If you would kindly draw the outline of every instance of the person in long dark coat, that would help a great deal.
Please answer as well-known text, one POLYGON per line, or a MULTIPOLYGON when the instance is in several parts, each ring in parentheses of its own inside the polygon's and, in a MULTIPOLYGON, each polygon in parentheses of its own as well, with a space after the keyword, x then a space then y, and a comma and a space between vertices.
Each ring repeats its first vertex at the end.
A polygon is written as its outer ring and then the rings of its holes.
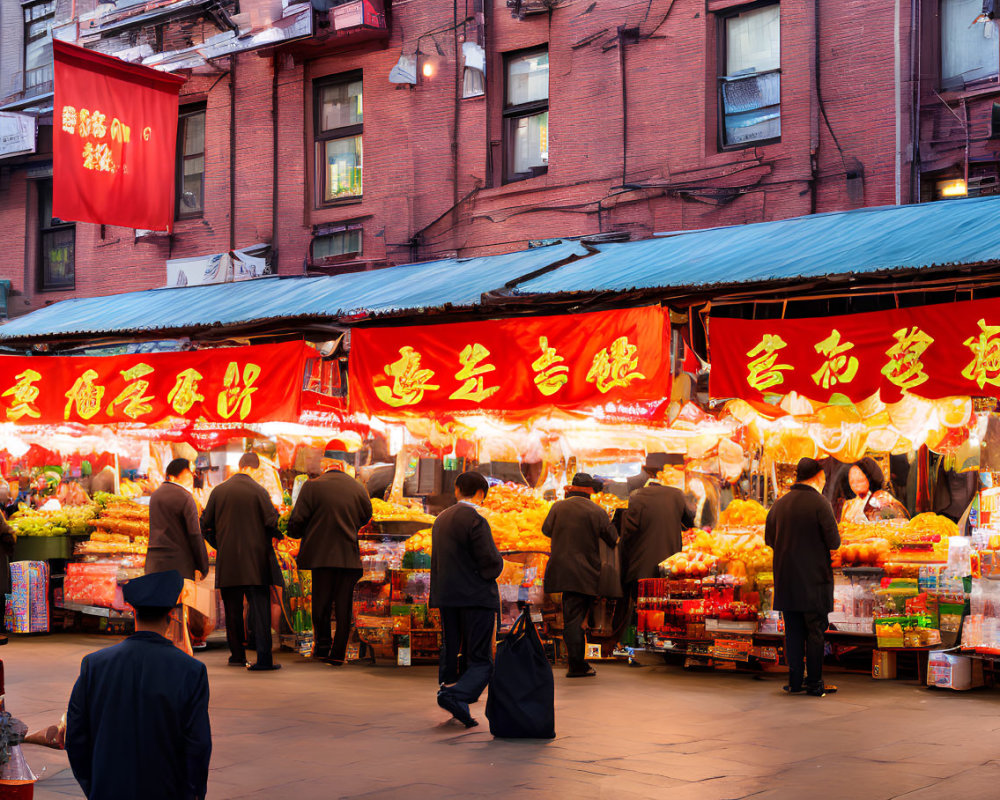
POLYGON ((201 528, 207 540, 217 549, 216 564, 216 586, 221 592, 225 611, 227 640, 230 650, 229 665, 246 666, 246 628, 243 621, 244 597, 249 607, 248 620, 253 629, 257 660, 249 669, 254 672, 279 669, 281 665, 273 663, 270 612, 270 586, 281 584, 281 576, 271 540, 281 538, 278 528, 278 514, 266 490, 249 474, 260 467, 259 455, 245 452, 239 463, 240 471, 212 491, 201 518, 201 528))
POLYGON ((372 505, 365 487, 341 470, 338 464, 330 460, 323 465, 327 468, 321 476, 304 483, 288 523, 288 536, 302 540, 297 562, 298 568, 312 570, 313 602, 314 658, 334 666, 344 665, 353 617, 353 595, 355 587, 362 574, 358 533, 372 518, 372 505), (331 614, 336 611, 336 634, 331 638, 331 614))
POLYGON ((623 522, 621 545, 623 549, 624 580, 634 597, 638 580, 659 577, 658 567, 661 562, 682 549, 682 530, 694 526, 694 517, 681 490, 661 483, 655 478, 663 467, 674 462, 665 454, 650 454, 644 467, 649 478, 645 486, 632 492, 623 522))
POLYGON ((836 691, 836 687, 824 684, 822 676, 824 637, 833 603, 834 584, 830 552, 840 547, 839 529, 830 502, 821 494, 826 479, 820 462, 810 458, 802 458, 797 465, 796 482, 788 493, 777 500, 768 513, 765 526, 765 542, 773 549, 774 609, 782 612, 785 626, 785 653, 789 671, 789 684, 783 688, 790 693, 805 692, 818 697, 836 691))
POLYGON ((149 573, 176 570, 186 579, 199 580, 209 571, 209 561, 206 547, 199 522, 197 506, 192 493, 181 484, 192 477, 189 460, 180 458, 170 462, 166 469, 166 482, 159 487, 150 498, 150 533, 144 572, 149 573))
POLYGON ((542 526, 542 533, 552 540, 551 555, 545 572, 544 587, 548 594, 561 593, 564 625, 563 634, 568 656, 567 678, 594 676, 597 672, 585 661, 585 637, 583 628, 599 593, 602 539, 611 547, 617 546, 618 534, 606 511, 590 499, 594 492, 602 489, 602 484, 584 472, 573 477, 571 486, 567 487, 564 499, 553 504, 542 526))
MULTIPOLYGON (((11 593, 12 588, 10 570, 10 562, 14 554, 15 536, 4 515, 0 512, 0 597, 11 593)), ((5 632, 5 615, 0 614, 0 634, 5 632)), ((0 635, 0 644, 6 642, 8 637, 0 635)))
POLYGON ((124 585, 124 597, 136 610, 136 632, 120 643, 86 656, 69 700, 65 745, 73 773, 89 800, 118 800, 125 797, 147 800, 191 800, 205 798, 212 746, 209 713, 209 684, 205 665, 177 649, 165 636, 170 614, 181 592, 184 578, 175 570, 138 577, 124 585))
POLYGON ((489 485, 485 477, 477 472, 465 472, 457 477, 455 487, 456 505, 447 508, 435 520, 432 531, 430 606, 440 610, 442 622, 442 647, 440 655, 438 705, 469 728, 479 724, 469 713, 469 704, 477 701, 488 684, 493 671, 493 646, 499 609, 499 592, 496 581, 503 570, 503 560, 494 541, 489 523, 476 509, 487 496, 489 485), (464 670, 459 662, 460 653, 464 661, 464 670))

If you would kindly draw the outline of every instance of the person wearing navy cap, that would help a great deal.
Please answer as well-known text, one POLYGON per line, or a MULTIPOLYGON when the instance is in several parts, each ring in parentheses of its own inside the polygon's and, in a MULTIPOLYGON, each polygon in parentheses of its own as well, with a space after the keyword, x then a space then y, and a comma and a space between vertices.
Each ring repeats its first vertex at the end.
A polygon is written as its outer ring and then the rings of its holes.
POLYGON ((196 800, 205 797, 212 744, 208 710, 209 688, 206 666, 177 648, 165 636, 171 611, 176 605, 185 580, 175 569, 134 578, 123 587, 124 599, 135 608, 136 632, 118 644, 86 656, 71 695, 67 715, 66 748, 73 773, 89 800, 112 798, 142 798, 146 800, 196 800))

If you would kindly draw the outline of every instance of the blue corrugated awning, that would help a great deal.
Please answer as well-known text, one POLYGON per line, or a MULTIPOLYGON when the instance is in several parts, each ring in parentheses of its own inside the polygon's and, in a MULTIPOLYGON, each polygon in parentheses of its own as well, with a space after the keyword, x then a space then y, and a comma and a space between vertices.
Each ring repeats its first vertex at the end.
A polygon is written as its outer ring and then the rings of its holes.
POLYGON ((904 206, 889 206, 807 216, 763 223, 681 232, 630 243, 597 245, 598 253, 517 285, 517 294, 548 294, 684 288, 691 289, 908 269, 973 265, 1000 261, 1000 197, 984 197, 904 206))
POLYGON ((217 326, 233 326, 286 318, 332 318, 362 314, 381 314, 404 310, 418 311, 446 306, 469 307, 479 304, 482 294, 548 266, 589 253, 590 249, 575 241, 508 254, 465 259, 446 259, 328 277, 262 279, 231 283, 152 290, 62 301, 0 325, 0 341, 87 335, 124 335, 162 331, 194 330, 217 326))

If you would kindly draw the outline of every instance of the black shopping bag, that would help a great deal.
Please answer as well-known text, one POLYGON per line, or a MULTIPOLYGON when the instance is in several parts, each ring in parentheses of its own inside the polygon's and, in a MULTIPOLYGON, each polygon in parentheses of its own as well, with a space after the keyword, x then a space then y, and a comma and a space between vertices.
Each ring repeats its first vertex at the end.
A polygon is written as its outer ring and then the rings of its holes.
POLYGON ((485 713, 490 722, 490 731, 493 736, 505 738, 554 738, 554 686, 552 669, 546 657, 542 643, 530 615, 530 609, 526 607, 521 613, 508 636, 497 645, 494 672, 489 685, 489 692, 485 713))

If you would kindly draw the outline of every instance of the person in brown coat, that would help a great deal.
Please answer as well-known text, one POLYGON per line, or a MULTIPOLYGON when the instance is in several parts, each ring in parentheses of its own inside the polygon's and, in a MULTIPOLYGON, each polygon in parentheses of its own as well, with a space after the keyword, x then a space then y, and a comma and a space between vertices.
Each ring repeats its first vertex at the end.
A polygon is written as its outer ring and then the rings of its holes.
POLYGON ((656 477, 662 469, 678 460, 664 453, 653 453, 648 456, 644 469, 649 478, 645 486, 632 492, 623 522, 622 537, 624 572, 624 581, 630 588, 630 592, 634 597, 638 580, 659 577, 658 567, 661 562, 682 549, 682 530, 694 526, 693 512, 688 508, 684 494, 679 488, 662 485, 656 477))
POLYGON ((208 571, 209 565, 207 550, 199 522, 197 506, 191 493, 184 485, 193 482, 190 463, 187 459, 179 458, 170 462, 166 469, 166 480, 150 497, 150 533, 145 566, 145 574, 177 570, 184 579, 201 580, 208 571))
POLYGON ((302 540, 297 562, 298 568, 312 570, 313 598, 314 657, 336 667, 344 664, 353 615, 353 591, 362 574, 358 531, 372 519, 372 506, 367 492, 363 485, 342 471, 338 463, 331 459, 324 462, 325 473, 304 484, 288 523, 288 537, 302 540), (331 614, 336 609, 336 636, 331 638, 331 614))
POLYGON ((210 544, 217 548, 216 569, 216 587, 220 590, 225 608, 227 640, 230 648, 229 665, 246 666, 246 628, 243 621, 244 597, 249 605, 248 621, 254 632, 253 640, 257 654, 257 663, 248 668, 252 671, 266 671, 279 669, 281 665, 273 663, 270 615, 270 586, 281 584, 281 576, 271 540, 281 538, 278 528, 278 515, 266 490, 249 474, 260 467, 259 455, 245 452, 239 463, 240 472, 213 489, 201 518, 201 528, 210 544))
POLYGON ((774 551, 774 609, 782 612, 785 626, 785 650, 789 673, 789 684, 783 688, 788 693, 806 692, 815 697, 836 691, 836 687, 824 684, 822 677, 824 637, 828 624, 828 614, 832 611, 834 583, 830 552, 839 548, 840 538, 837 521, 830 503, 822 494, 825 478, 821 463, 809 457, 798 461, 795 483, 787 494, 777 500, 768 513, 765 525, 765 541, 774 551))
POLYGON ((593 493, 603 488, 603 484, 584 473, 577 473, 565 492, 565 498, 553 504, 542 526, 542 533, 552 540, 552 550, 545 574, 545 591, 550 594, 561 592, 564 624, 563 636, 568 656, 567 678, 594 676, 597 672, 585 661, 585 641, 584 626, 598 595, 601 566, 601 539, 613 548, 618 542, 618 534, 606 511, 591 500, 593 493))

